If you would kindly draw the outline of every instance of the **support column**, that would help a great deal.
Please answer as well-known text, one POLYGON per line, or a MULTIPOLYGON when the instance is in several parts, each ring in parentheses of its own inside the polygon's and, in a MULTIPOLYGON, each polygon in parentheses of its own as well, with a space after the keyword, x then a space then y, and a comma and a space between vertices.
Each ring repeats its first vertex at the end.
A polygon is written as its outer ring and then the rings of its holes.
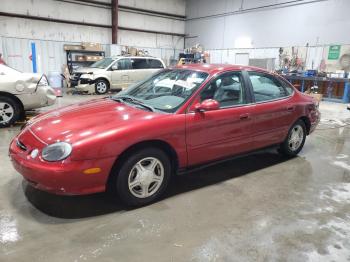
POLYGON ((118 37, 118 0, 113 0, 111 1, 112 9, 111 7, 112 25, 112 44, 117 44, 118 40, 117 41, 118 37))

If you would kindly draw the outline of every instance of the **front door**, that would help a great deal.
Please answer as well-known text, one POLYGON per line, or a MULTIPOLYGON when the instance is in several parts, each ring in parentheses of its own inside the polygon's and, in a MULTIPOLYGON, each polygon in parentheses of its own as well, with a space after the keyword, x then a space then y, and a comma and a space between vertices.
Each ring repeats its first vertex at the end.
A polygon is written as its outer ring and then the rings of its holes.
POLYGON ((223 158, 251 150, 252 146, 252 140, 251 136, 252 128, 252 120, 251 116, 254 109, 254 105, 250 104, 250 97, 248 96, 243 77, 241 72, 237 71, 233 72, 227 72, 220 75, 210 82, 201 92, 195 103, 200 102, 206 99, 216 99, 220 104, 220 109, 211 111, 201 112, 195 112, 192 106, 186 116, 186 139, 189 165, 195 165, 223 158))
MULTIPOLYGON (((123 58, 116 61, 117 69, 113 70, 112 70, 111 74, 112 86, 115 89, 122 89, 128 87, 130 83, 130 75, 132 71, 131 62, 129 58, 123 58)), ((110 67, 113 68, 113 67, 114 66, 110 67)))

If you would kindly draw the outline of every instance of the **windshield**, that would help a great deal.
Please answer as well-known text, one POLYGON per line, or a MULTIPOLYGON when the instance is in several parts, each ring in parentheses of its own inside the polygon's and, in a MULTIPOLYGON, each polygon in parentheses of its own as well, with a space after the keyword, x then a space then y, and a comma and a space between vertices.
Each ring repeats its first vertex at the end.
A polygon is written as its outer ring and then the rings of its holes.
POLYGON ((22 73, 10 67, 6 66, 2 64, 0 64, 0 75, 13 75, 20 74, 22 73))
POLYGON ((101 60, 100 60, 96 62, 95 62, 88 67, 95 68, 104 69, 108 67, 108 66, 115 60, 111 58, 105 58, 101 60))
POLYGON ((113 97, 115 99, 126 96, 137 100, 157 110, 171 113, 176 111, 193 93, 205 80, 208 76, 208 73, 190 70, 178 69, 174 69, 170 70, 164 70, 148 79, 129 88, 119 93, 113 97))

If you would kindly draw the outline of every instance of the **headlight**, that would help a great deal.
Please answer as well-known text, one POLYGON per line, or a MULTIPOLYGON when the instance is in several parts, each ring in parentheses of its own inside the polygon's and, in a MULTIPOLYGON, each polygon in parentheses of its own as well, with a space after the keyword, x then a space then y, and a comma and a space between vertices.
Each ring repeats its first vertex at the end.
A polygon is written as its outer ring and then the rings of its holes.
POLYGON ((91 74, 83 74, 79 77, 81 78, 88 79, 92 79, 93 77, 93 75, 91 74))
POLYGON ((69 143, 63 142, 57 142, 57 143, 49 145, 44 148, 42 152, 42 158, 47 161, 51 162, 64 160, 65 159, 70 155, 72 151, 72 147, 69 143))

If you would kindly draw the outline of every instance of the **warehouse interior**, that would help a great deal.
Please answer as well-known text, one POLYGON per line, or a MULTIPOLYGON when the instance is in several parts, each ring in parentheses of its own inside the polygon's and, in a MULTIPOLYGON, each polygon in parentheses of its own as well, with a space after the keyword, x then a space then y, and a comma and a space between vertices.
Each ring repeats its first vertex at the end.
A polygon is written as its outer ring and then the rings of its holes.
MULTIPOLYGON (((0 261, 335 261, 350 261, 350 36, 347 31, 350 26, 350 1, 343 0, 42 0, 0 0, 0 175, 0 261), (227 107, 217 104, 218 96, 197 101, 195 96, 209 89, 216 77, 235 70, 243 73, 229 84, 234 87, 239 83, 244 88, 232 110, 249 109, 248 113, 239 110, 240 123, 235 120, 236 115, 218 115, 227 107), (157 92, 158 75, 181 72, 190 71, 193 76, 176 85, 184 90, 179 104, 167 94, 163 111, 132 94, 147 92, 147 84, 153 85, 153 94, 157 92), (251 70, 274 77, 286 94, 279 105, 293 114, 306 110, 311 112, 298 119, 277 111, 278 98, 264 103, 256 96, 251 70), (255 147, 255 124, 264 121, 276 131, 269 141, 281 134, 287 138, 255 147), (304 137, 293 154, 281 154, 285 142, 292 138, 295 125, 301 119, 306 119, 301 125, 304 137), (154 194, 135 203, 139 188, 131 186, 135 169, 145 173, 143 180, 154 194), (149 182, 148 164, 142 169, 143 159, 154 159, 157 167, 153 173, 162 177, 161 182, 149 182), (216 145, 224 135, 237 138, 229 157, 215 157, 232 142, 216 145), (61 144, 62 158, 50 160, 50 145, 61 144), (124 168, 130 197, 122 192, 124 168), (103 172, 107 173, 103 186, 97 184, 103 172), (245 140, 253 150, 235 150, 244 146, 245 140), (96 183, 96 187, 82 188, 86 183, 96 183), (75 169, 84 169, 77 180, 75 169), (199 149, 197 142, 203 140, 204 149, 199 149), (209 119, 206 125, 200 126, 206 115, 209 119), (19 157, 24 151, 28 153, 24 158, 19 157), (116 193, 109 187, 116 184, 116 193), (173 142, 165 145, 163 138, 173 142)), ((161 88, 168 89, 174 78, 169 77, 161 88)))

